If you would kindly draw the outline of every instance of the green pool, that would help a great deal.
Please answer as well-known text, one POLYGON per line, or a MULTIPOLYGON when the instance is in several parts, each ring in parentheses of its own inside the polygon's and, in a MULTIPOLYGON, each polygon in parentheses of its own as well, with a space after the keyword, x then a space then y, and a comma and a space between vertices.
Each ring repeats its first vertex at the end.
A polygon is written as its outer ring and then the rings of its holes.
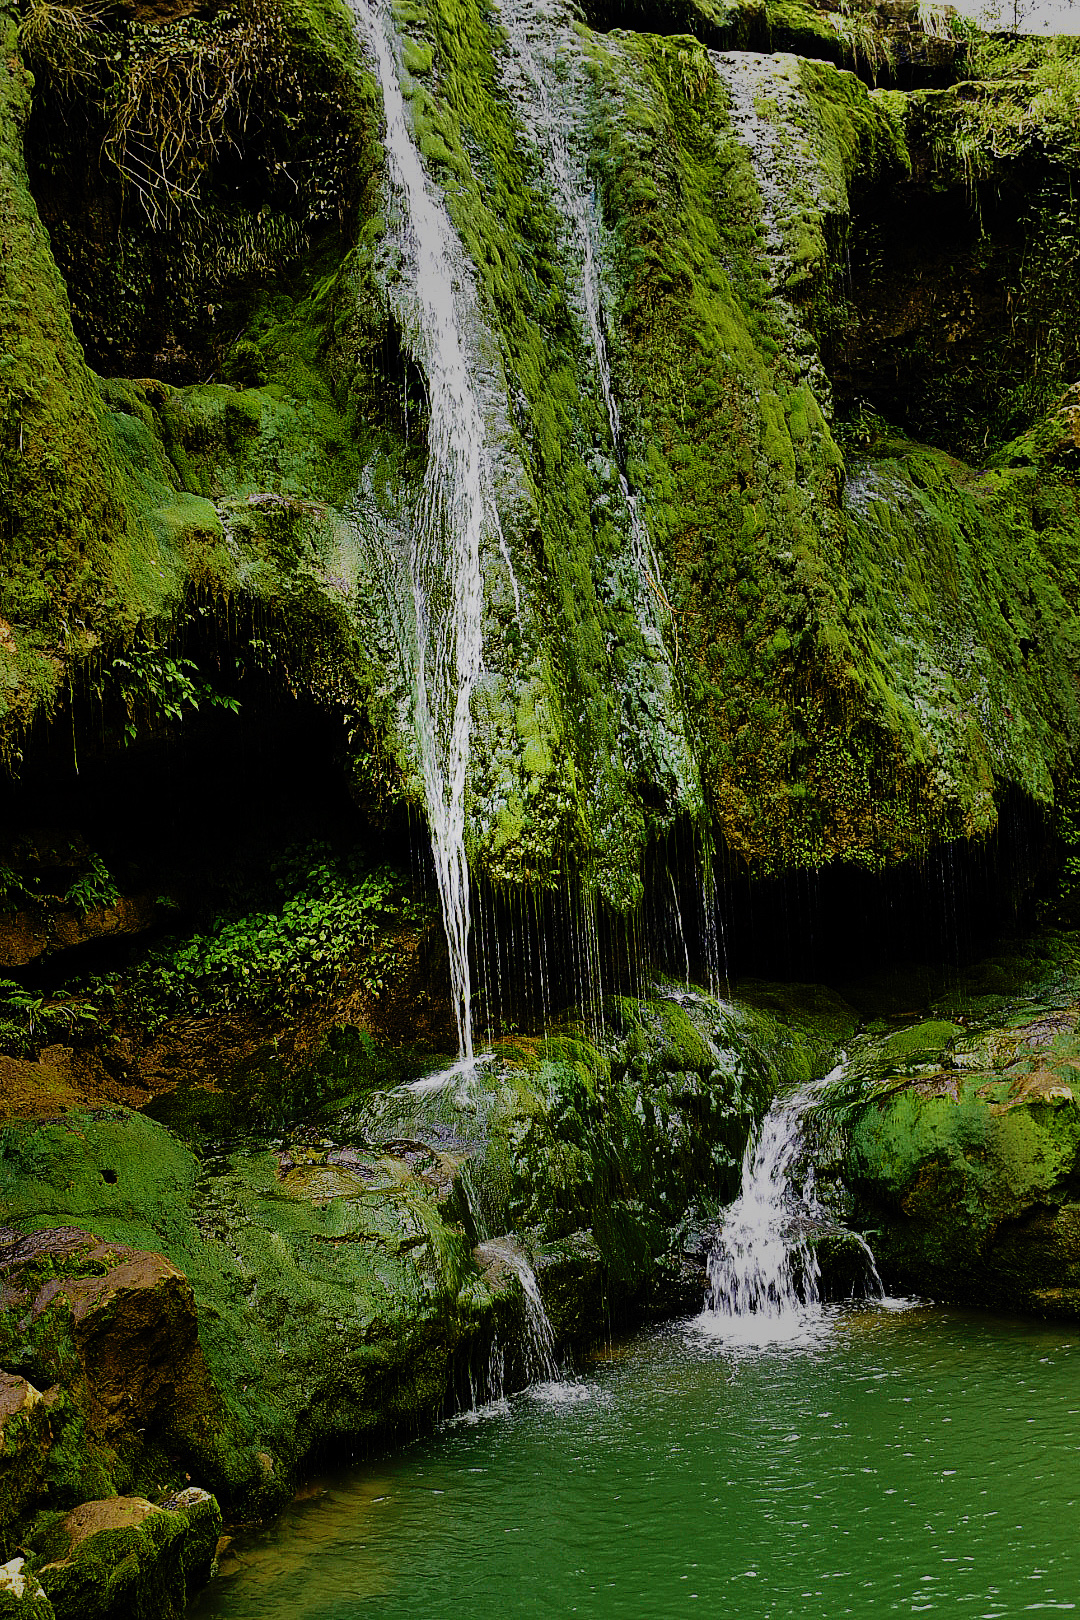
POLYGON ((1074 1610, 1080 1599, 1080 1352, 1068 1327, 1012 1322, 932 1307, 829 1309, 780 1344, 734 1347, 684 1322, 619 1343, 576 1376, 455 1422, 391 1459, 324 1478, 270 1530, 239 1543, 192 1612, 203 1620, 381 1620, 581 1615, 655 1620, 697 1613, 740 1620, 929 1614, 983 1617, 1074 1610))

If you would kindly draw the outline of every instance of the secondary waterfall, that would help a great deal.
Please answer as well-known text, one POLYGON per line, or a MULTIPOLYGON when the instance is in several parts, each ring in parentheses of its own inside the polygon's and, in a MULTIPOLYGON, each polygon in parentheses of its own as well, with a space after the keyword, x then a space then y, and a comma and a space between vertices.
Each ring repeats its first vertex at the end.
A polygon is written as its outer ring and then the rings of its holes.
POLYGON ((480 1253, 498 1258, 515 1273, 521 1286, 524 1306, 524 1329, 522 1341, 523 1365, 528 1384, 554 1382, 560 1375, 555 1358, 555 1333, 543 1303, 535 1270, 511 1236, 504 1236, 482 1243, 480 1253))
POLYGON ((553 105, 548 85, 557 71, 554 63, 545 60, 544 46, 557 36, 558 0, 499 0, 499 9, 512 52, 503 71, 517 93, 519 107, 528 117, 530 139, 546 160, 546 177, 552 185, 560 217, 568 223, 581 264, 581 294, 586 331, 606 410, 622 499, 628 512, 633 564, 641 582, 655 595, 648 616, 653 622, 660 648, 664 646, 656 621, 658 604, 670 614, 662 588, 659 561, 624 470, 622 427, 615 393, 605 332, 592 200, 583 164, 570 149, 559 108, 553 105))
MULTIPOLYGON (((475 303, 463 255, 448 216, 424 170, 408 121, 399 79, 389 8, 352 0, 358 31, 375 62, 384 103, 388 170, 401 217, 394 228, 406 273, 390 286, 391 301, 406 344, 425 376, 429 408, 428 459, 421 500, 407 545, 407 600, 397 603, 395 630, 403 662, 411 677, 413 711, 435 867, 450 958, 451 985, 461 1056, 471 1060, 470 880, 465 847, 465 790, 470 751, 471 701, 482 658, 483 582, 480 551, 485 537, 494 537, 506 558, 494 496, 481 409, 471 377, 464 336, 465 315, 475 303)), ((388 558, 390 579, 402 564, 388 558)))
MULTIPOLYGON (((797 1324, 806 1310, 820 1304, 820 1267, 810 1239, 815 1230, 836 1226, 817 1199, 812 1159, 807 1155, 807 1113, 843 1072, 841 1066, 773 1104, 756 1135, 750 1137, 743 1158, 740 1194, 723 1221, 708 1260, 709 1289, 705 1315, 715 1327, 749 1320, 755 1332, 781 1336, 797 1324)), ((870 1249, 852 1233, 865 1252, 873 1284, 880 1296, 883 1292, 870 1249)))

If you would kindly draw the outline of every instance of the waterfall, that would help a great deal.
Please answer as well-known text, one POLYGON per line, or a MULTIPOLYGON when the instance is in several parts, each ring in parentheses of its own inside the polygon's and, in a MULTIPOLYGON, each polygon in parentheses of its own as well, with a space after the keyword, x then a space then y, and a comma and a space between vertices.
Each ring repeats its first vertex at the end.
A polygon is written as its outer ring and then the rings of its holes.
POLYGON ((564 115, 552 102, 547 82, 557 73, 554 62, 545 61, 543 44, 557 37, 563 7, 555 0, 499 0, 499 8, 512 50, 503 72, 526 118, 531 142, 544 156, 561 218, 568 223, 581 268, 581 297, 585 328, 604 402, 617 469, 620 492, 629 520, 632 560, 639 578, 657 597, 648 618, 661 648, 663 644, 656 623, 656 601, 670 614, 663 591, 658 557, 625 473, 621 419, 615 394, 604 324, 599 266, 596 251, 594 209, 582 162, 576 157, 564 132, 564 115))
MULTIPOLYGON (((749 1138, 743 1159, 740 1194, 729 1210, 716 1237, 708 1262, 709 1287, 702 1325, 724 1332, 741 1327, 754 1339, 788 1337, 820 1304, 820 1270, 811 1238, 817 1230, 837 1228, 817 1198, 812 1160, 808 1157, 807 1126, 809 1109, 844 1072, 840 1066, 772 1105, 757 1134, 749 1138)), ((864 1249, 872 1284, 879 1297, 884 1293, 869 1247, 852 1233, 850 1237, 864 1249)))
POLYGON ((558 1381, 559 1373, 555 1358, 555 1339, 554 1330, 544 1306, 535 1271, 523 1253, 509 1236, 487 1241, 480 1248, 489 1255, 496 1257, 512 1269, 518 1277, 523 1295, 525 1318, 522 1347, 525 1376, 530 1384, 558 1381))
POLYGON ((394 228, 405 273, 393 282, 389 294, 405 343, 425 376, 429 410, 428 457, 421 501, 402 557, 386 541, 382 569, 393 594, 403 573, 404 595, 390 604, 395 634, 412 687, 411 699, 435 867, 450 958, 451 984, 461 1057, 471 1060, 470 880, 465 845, 465 793, 470 751, 471 699, 482 661, 483 581, 480 550, 486 537, 496 540, 505 562, 509 561, 498 518, 480 405, 471 378, 464 332, 475 302, 461 249, 446 211, 427 177, 408 123, 395 56, 393 27, 387 7, 352 0, 358 31, 375 64, 384 102, 388 175, 401 215, 394 228))

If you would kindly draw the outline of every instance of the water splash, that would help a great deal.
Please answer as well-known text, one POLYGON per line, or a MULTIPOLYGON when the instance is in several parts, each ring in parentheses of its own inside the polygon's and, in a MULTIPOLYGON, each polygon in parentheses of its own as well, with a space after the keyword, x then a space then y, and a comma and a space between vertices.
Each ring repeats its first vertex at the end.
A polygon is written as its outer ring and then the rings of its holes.
POLYGON ((498 518, 481 409, 471 377, 465 335, 476 302, 461 250, 446 211, 426 175, 410 129, 400 83, 393 26, 387 6, 352 0, 358 33, 373 58, 383 96, 389 178, 401 214, 393 227, 405 274, 394 279, 388 292, 406 346, 425 376, 429 416, 427 465, 421 499, 402 553, 384 557, 382 570, 396 595, 390 606, 395 635, 412 687, 412 705, 434 861, 450 957, 451 987, 461 1056, 471 1059, 470 878, 465 846, 465 793, 470 751, 472 693, 482 666, 483 579, 480 556, 485 539, 495 540, 508 567, 509 559, 498 518))
MULTIPOLYGON (((843 1074, 842 1065, 772 1105, 757 1134, 749 1139, 743 1159, 740 1193, 719 1230, 708 1260, 709 1286, 705 1310, 697 1324, 704 1330, 728 1339, 757 1343, 797 1338, 820 1309, 820 1269, 812 1238, 819 1231, 837 1227, 818 1199, 812 1158, 808 1155, 807 1126, 810 1109, 843 1074)), ((885 1294, 868 1245, 854 1234, 849 1234, 867 1256, 871 1287, 879 1299, 885 1294)))

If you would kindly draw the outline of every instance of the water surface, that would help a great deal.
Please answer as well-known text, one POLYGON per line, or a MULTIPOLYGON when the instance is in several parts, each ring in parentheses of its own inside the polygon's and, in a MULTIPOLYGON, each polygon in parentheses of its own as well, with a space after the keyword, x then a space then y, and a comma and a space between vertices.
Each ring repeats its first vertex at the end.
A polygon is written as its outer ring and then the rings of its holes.
POLYGON ((659 1620, 699 1612, 725 1620, 812 1620, 934 1613, 992 1617, 1073 1610, 1080 1599, 1080 1354, 1067 1326, 1015 1323, 954 1311, 871 1307, 834 1308, 787 1329, 779 1343, 734 1344, 701 1319, 642 1334, 607 1352, 573 1380, 540 1388, 447 1426, 391 1459, 321 1481, 321 1493, 295 1505, 272 1529, 241 1543, 192 1612, 202 1620, 397 1620, 407 1616, 488 1620, 571 1615, 659 1620))

